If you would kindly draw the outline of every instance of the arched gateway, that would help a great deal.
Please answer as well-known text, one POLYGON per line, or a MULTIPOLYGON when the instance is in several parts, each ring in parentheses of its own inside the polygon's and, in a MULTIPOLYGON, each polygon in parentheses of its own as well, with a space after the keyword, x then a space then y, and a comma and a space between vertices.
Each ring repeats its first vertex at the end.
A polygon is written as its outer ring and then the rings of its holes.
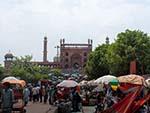
POLYGON ((89 53, 92 51, 92 40, 89 39, 87 44, 71 43, 72 44, 68 43, 65 43, 65 39, 61 39, 60 42, 60 63, 63 71, 69 73, 75 72, 79 71, 77 72, 82 73, 85 65, 88 58, 89 53))

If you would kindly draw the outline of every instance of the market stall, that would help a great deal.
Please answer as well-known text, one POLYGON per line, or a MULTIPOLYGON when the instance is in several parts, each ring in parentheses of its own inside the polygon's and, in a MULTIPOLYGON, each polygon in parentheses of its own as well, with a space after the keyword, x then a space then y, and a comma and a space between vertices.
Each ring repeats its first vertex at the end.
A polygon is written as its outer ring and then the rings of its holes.
POLYGON ((25 111, 24 109, 25 105, 24 107, 23 94, 23 89, 26 84, 27 83, 23 80, 20 80, 14 77, 7 77, 3 79, 1 83, 3 84, 8 82, 9 83, 10 83, 12 89, 14 94, 14 101, 13 108, 12 106, 13 111, 19 111, 20 113, 24 113, 25 111))

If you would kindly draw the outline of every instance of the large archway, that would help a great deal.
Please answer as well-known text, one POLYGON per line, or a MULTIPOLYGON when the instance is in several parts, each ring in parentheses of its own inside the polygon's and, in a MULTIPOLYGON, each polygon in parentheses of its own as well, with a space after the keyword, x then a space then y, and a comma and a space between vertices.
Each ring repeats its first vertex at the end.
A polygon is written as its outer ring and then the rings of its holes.
POLYGON ((76 70, 80 69, 82 62, 81 64, 82 60, 82 57, 80 56, 81 55, 76 53, 72 55, 71 58, 71 68, 75 70, 76 70))

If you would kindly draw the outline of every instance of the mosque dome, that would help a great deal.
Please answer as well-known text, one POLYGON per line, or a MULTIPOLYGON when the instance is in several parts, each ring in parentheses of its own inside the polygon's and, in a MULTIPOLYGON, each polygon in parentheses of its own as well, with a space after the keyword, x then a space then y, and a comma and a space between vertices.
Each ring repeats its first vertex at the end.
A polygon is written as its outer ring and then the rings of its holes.
POLYGON ((10 53, 5 54, 4 58, 5 56, 5 59, 10 58, 12 59, 14 57, 12 53, 8 52, 10 53))

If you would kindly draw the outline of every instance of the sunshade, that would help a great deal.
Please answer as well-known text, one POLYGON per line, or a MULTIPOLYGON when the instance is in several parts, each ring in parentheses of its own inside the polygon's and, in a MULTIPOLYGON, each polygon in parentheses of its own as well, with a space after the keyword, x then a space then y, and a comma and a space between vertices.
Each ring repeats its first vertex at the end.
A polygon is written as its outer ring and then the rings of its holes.
POLYGON ((17 78, 10 76, 11 77, 7 77, 2 80, 2 82, 6 81, 10 81, 10 80, 14 81, 19 80, 17 78))
POLYGON ((95 79, 95 83, 103 83, 108 84, 111 80, 118 79, 114 76, 110 75, 107 75, 103 76, 99 78, 96 80, 95 79))
POLYGON ((119 83, 118 79, 112 79, 110 82, 111 85, 115 85, 115 86, 119 84, 119 83))
POLYGON ((145 80, 145 86, 150 88, 150 78, 146 79, 148 80, 145 80))
POLYGON ((3 83, 9 82, 11 84, 20 84, 23 88, 26 84, 27 83, 23 80, 20 80, 14 77, 7 77, 3 79, 2 82, 3 83))
POLYGON ((79 85, 76 81, 70 80, 63 80, 62 82, 57 85, 57 87, 69 87, 67 88, 71 87, 74 87, 79 85))
POLYGON ((94 81, 96 80, 90 80, 90 82, 89 80, 87 84, 90 86, 97 86, 98 84, 94 81))
POLYGON ((142 85, 144 81, 144 78, 141 76, 132 74, 130 75, 126 75, 118 77, 119 82, 124 83, 129 83, 133 84, 142 85))

